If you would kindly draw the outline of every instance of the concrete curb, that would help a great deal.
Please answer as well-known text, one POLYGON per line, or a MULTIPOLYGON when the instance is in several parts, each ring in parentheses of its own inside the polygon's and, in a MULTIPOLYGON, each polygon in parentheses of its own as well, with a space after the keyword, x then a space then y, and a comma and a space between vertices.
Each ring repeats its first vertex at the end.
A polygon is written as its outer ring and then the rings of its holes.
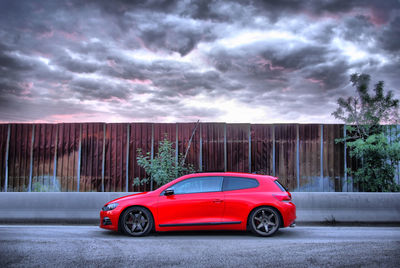
MULTIPOLYGON (((122 196, 128 195, 134 193, 114 192, 100 193, 96 192, 82 193, 71 192, 41 193, 0 193, 0 223, 26 223, 83 224, 97 224, 99 221, 99 213, 102 206, 109 201, 122 196)), ((362 224, 400 224, 400 193, 362 193, 304 192, 292 192, 293 200, 297 207, 297 223, 302 224, 353 224, 357 223, 362 224)))

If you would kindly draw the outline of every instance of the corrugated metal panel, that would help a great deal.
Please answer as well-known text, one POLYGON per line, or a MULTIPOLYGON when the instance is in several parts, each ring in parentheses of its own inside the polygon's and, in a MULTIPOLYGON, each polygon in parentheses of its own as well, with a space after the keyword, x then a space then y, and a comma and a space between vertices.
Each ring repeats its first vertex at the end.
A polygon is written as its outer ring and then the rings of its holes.
POLYGON ((129 191, 150 191, 150 185, 148 184, 136 186, 132 186, 134 178, 144 178, 148 177, 143 168, 139 167, 137 163, 137 150, 141 149, 144 154, 151 152, 152 128, 152 123, 130 123, 130 137, 129 154, 130 152, 129 160, 129 191))
POLYGON ((32 125, 24 124, 10 124, 10 137, 9 152, 8 191, 28 191, 29 179, 29 169, 30 153, 31 143, 32 125))
POLYGON ((344 173, 343 171, 344 167, 343 154, 343 144, 341 143, 335 144, 335 139, 343 137, 343 125, 330 124, 328 125, 324 125, 324 129, 323 134, 324 134, 323 163, 323 191, 341 191, 342 187, 342 182, 344 177, 344 173))
POLYGON ((227 144, 227 171, 238 172, 249 172, 249 164, 248 160, 249 154, 249 141, 248 137, 249 133, 249 124, 226 124, 227 144))
POLYGON ((178 123, 178 142, 179 140, 178 152, 184 156, 188 147, 190 139, 194 130, 195 130, 191 143, 185 162, 185 163, 190 164, 194 166, 196 170, 199 170, 199 164, 200 142, 200 126, 195 123, 178 123))
POLYGON ((252 165, 251 170, 254 172, 262 174, 273 174, 273 139, 273 125, 257 124, 251 126, 251 161, 252 165))
POLYGON ((60 185, 60 190, 66 192, 77 191, 77 164, 78 158, 79 136, 80 125, 76 123, 63 123, 58 125, 58 134, 57 157, 57 180, 60 185))
POLYGON ((104 186, 106 192, 115 192, 124 191, 126 182, 125 178, 126 166, 126 146, 127 124, 118 123, 108 124, 106 126, 105 167, 105 173, 104 186))
POLYGON ((276 148, 276 176, 284 183, 289 190, 293 190, 297 188, 296 169, 296 124, 280 124, 275 126, 276 148))
POLYGON ((315 124, 309 124, 305 125, 299 125, 299 150, 300 182, 300 191, 319 191, 320 169, 320 136, 319 125, 315 124))
POLYGON ((5 173, 6 167, 5 169, 6 156, 7 136, 8 128, 8 124, 0 124, 0 189, 1 191, 5 191, 5 173))
POLYGON ((54 163, 55 141, 56 129, 57 125, 49 124, 35 124, 35 132, 33 148, 33 158, 32 181, 32 191, 53 190, 53 179, 54 163))
POLYGON ((102 188, 101 185, 102 179, 101 181, 103 146, 103 129, 104 123, 82 123, 81 160, 81 170, 80 191, 86 192, 91 191, 96 191, 100 192, 102 188))
POLYGON ((202 123, 202 143, 203 149, 202 147, 203 157, 203 171, 208 172, 219 172, 224 171, 224 123, 202 123))

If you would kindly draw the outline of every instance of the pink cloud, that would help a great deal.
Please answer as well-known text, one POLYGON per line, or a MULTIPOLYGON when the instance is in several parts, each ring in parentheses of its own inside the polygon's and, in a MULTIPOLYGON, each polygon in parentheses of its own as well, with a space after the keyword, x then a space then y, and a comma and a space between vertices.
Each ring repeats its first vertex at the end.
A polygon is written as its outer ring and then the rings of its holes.
POLYGON ((320 80, 312 78, 310 78, 306 79, 306 80, 312 83, 317 84, 322 87, 324 86, 324 84, 323 80, 320 80))
POLYGON ((40 39, 48 39, 53 37, 54 36, 54 32, 52 29, 51 31, 40 33, 37 34, 37 38, 40 39))
POLYGON ((91 121, 90 117, 91 118, 93 118, 93 114, 85 113, 76 113, 74 114, 56 114, 49 116, 49 118, 45 120, 38 120, 38 123, 43 122, 43 123, 50 122, 56 123, 73 122, 84 122, 91 121))
POLYGON ((125 80, 133 84, 145 85, 149 85, 152 84, 152 81, 148 79, 141 80, 139 79, 127 79, 125 80))
POLYGON ((260 65, 264 68, 268 67, 270 71, 277 70, 284 70, 285 68, 281 66, 277 66, 277 65, 274 66, 270 60, 262 58, 258 58, 258 59, 255 63, 260 65))
POLYGON ((33 82, 21 82, 17 84, 22 88, 23 88, 23 91, 21 93, 22 95, 27 96, 31 94, 31 89, 33 88, 34 84, 33 82))
POLYGON ((71 41, 77 42, 80 41, 85 41, 86 39, 86 37, 76 32, 69 32, 58 30, 57 33, 67 39, 71 41))
POLYGON ((369 18, 370 22, 374 24, 376 26, 380 26, 387 23, 389 21, 390 17, 387 11, 387 10, 376 8, 371 8, 370 11, 369 18))

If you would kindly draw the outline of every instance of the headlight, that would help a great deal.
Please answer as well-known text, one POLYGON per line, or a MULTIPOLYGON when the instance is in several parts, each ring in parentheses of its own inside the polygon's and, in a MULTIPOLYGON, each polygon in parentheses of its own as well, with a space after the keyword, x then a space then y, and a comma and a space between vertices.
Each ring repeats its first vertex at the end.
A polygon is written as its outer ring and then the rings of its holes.
POLYGON ((115 209, 118 205, 118 203, 111 203, 107 205, 102 208, 103 211, 109 211, 115 209))

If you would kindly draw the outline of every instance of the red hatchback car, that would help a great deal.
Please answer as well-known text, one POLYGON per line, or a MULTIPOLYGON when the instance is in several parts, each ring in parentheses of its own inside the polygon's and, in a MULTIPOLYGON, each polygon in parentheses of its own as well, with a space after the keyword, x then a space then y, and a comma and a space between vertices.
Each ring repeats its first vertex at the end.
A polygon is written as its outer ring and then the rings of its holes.
POLYGON ((294 226, 296 217, 296 207, 291 201, 291 194, 278 182, 277 178, 271 176, 241 173, 200 173, 187 175, 176 179, 153 191, 135 194, 113 200, 104 205, 100 214, 100 227, 116 231, 121 231, 129 235, 136 236, 146 235, 153 231, 209 230, 249 230, 260 236, 269 236, 277 232, 280 227, 294 226))

